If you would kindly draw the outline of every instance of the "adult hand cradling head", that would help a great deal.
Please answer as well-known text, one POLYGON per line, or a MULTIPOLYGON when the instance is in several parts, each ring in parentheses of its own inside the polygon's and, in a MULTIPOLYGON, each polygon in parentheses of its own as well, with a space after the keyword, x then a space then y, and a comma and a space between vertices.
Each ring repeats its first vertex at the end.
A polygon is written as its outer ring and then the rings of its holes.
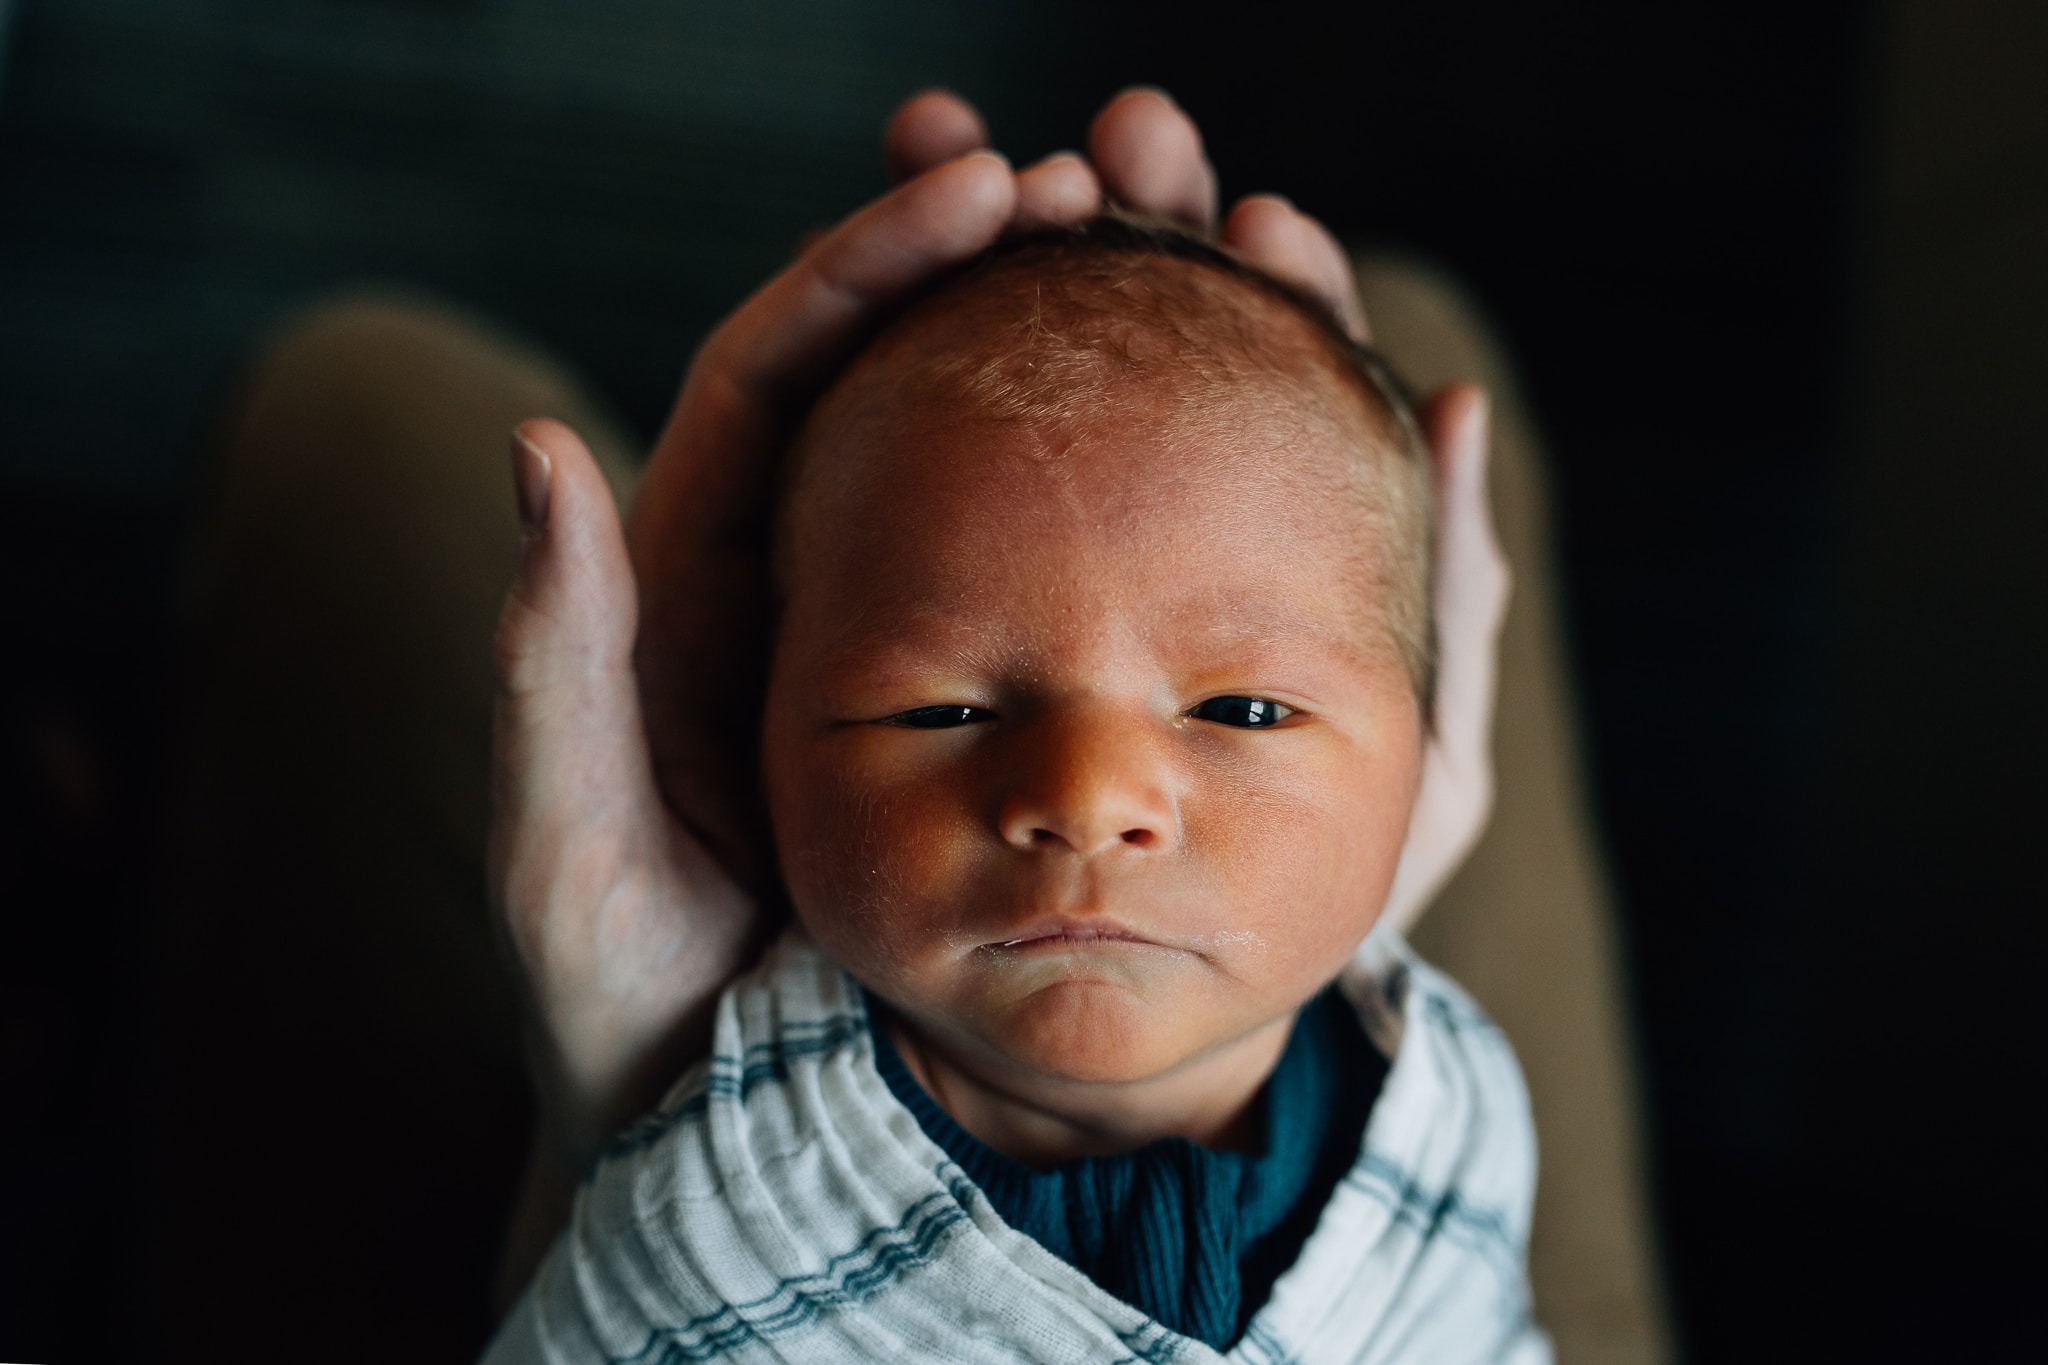
MULTIPOLYGON (((542 1164, 577 1172, 607 1132, 648 1103, 701 1045, 709 1002, 755 949, 769 861, 752 773, 771 622, 767 524, 778 456, 818 390, 904 291, 982 251, 1007 230, 1077 223, 1112 201, 1209 231, 1215 228, 1215 181, 1192 123, 1163 94, 1137 89, 1112 100, 1090 130, 1088 160, 1062 154, 1019 172, 985 149, 980 118, 955 96, 927 92, 892 118, 885 143, 898 187, 818 239, 709 337, 692 364, 623 533, 603 483, 574 433, 554 422, 526 423, 513 451, 528 542, 501 629, 493 884, 536 1001, 539 1076, 548 1111, 542 1164)), ((1439 490, 1435 592, 1441 653, 1433 730, 1425 739, 1414 819, 1385 915, 1405 923, 1457 864, 1482 826, 1489 792, 1484 750, 1492 692, 1492 643, 1506 589, 1483 503, 1484 405, 1474 389, 1454 386, 1419 407, 1439 490)), ((1275 197, 1242 200, 1216 230, 1219 242, 1269 273, 1325 300, 1356 336, 1365 333, 1341 249, 1318 224, 1275 197)))

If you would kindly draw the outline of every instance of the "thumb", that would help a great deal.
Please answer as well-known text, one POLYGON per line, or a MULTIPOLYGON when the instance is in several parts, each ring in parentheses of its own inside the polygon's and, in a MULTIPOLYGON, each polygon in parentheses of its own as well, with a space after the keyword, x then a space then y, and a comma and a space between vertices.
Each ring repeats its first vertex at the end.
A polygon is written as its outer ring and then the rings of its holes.
POLYGON ((618 516, 608 486, 583 443, 567 426, 547 418, 521 423, 511 437, 513 476, 524 532, 518 567, 502 611, 494 647, 499 696, 494 727, 494 821, 490 862, 495 894, 512 915, 511 927, 522 953, 532 949, 531 935, 546 926, 524 921, 547 906, 575 901, 573 846, 591 832, 632 843, 659 809, 652 785, 632 664, 638 600, 618 516))
POLYGON ((520 423, 511 436, 513 482, 523 530, 520 560, 499 624, 496 659, 501 690, 517 698, 587 681, 594 674, 628 668, 637 620, 637 597, 618 515, 607 484, 581 439, 562 422, 541 418, 520 423))

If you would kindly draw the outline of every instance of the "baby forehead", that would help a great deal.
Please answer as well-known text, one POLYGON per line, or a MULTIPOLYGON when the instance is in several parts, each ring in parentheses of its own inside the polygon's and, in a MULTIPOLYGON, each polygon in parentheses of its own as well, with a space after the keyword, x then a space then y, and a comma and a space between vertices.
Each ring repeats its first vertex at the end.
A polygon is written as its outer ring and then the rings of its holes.
POLYGON ((896 388, 812 438, 784 513, 782 536, 836 542, 859 553, 942 544, 964 553, 979 545, 1007 544, 1133 559, 1199 552, 1248 541, 1263 553, 1334 538, 1363 551, 1385 526, 1378 472, 1361 426, 1253 389, 1213 391, 1191 402, 1184 386, 1167 389, 1122 383, 1094 391, 1070 385, 1031 401, 1033 413, 996 412, 959 394, 918 397, 896 388))
POLYGON ((784 628, 845 662, 884 666, 905 658, 951 658, 978 671, 1023 670, 1098 655, 1250 659, 1313 651, 1324 657, 1378 656, 1384 603, 1371 555, 1339 537, 1275 536, 1273 518, 1190 520, 1170 513, 1102 517, 1056 505, 1043 518, 1020 517, 971 499, 945 499, 942 504, 828 528, 795 554, 784 582, 784 628))
POLYGON ((1099 629, 1105 612, 1187 642, 1247 648, 1290 640, 1355 641, 1383 604, 1376 583, 1384 518, 1348 481, 1351 463, 1322 432, 1276 443, 1267 424, 1236 432, 1177 425, 1169 413, 1124 410, 1115 422, 1074 430, 929 412, 909 414, 880 441, 841 440, 821 458, 786 522, 778 559, 785 599, 802 601, 820 628, 876 641, 954 631, 968 650, 1012 636, 1019 621, 1051 622, 1068 642, 1099 629))
POLYGON ((1276 283, 1230 272, 1209 261, 1166 254, 1082 249, 1058 240, 1039 249, 996 258, 917 304, 873 342, 841 382, 841 390, 868 390, 869 398, 970 405, 995 418, 1059 421, 1106 399, 1113 402, 1143 391, 1169 396, 1189 411, 1251 405, 1276 418, 1291 407, 1356 418, 1377 417, 1377 397, 1344 352, 1348 344, 1304 302, 1288 297, 1276 283))
POLYGON ((884 476, 900 490, 958 473, 994 448, 1057 468, 1063 478, 1114 494, 1121 479, 1136 493, 1218 476, 1226 468, 1247 495, 1263 485, 1307 482, 1326 492, 1350 487, 1387 451, 1385 423, 1307 323, 1237 280, 1201 278, 1202 268, 1187 262, 1146 260, 1124 275, 1054 275, 1048 280, 1014 272, 979 281, 981 287, 927 301, 871 347, 816 406, 792 453, 789 484, 861 482, 884 476), (948 459, 936 463, 918 458, 930 445, 950 446, 948 459), (999 442, 984 440, 990 427, 1011 428, 999 442))
POLYGON ((1092 257, 1041 271, 1027 258, 925 302, 873 345, 816 408, 793 454, 777 548, 785 589, 798 562, 835 574, 916 554, 947 563, 994 552, 1034 562, 1155 564, 1183 558, 1191 575, 1235 558, 1284 559, 1308 546, 1348 568, 1386 532, 1385 450, 1370 411, 1339 372, 1315 330, 1287 304, 1194 261, 1092 257))

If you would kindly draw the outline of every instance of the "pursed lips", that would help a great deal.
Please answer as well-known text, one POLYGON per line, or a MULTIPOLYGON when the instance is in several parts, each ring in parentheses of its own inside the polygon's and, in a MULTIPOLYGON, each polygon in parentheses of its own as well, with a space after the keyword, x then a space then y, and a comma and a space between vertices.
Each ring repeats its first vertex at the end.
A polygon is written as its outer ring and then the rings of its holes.
POLYGON ((1093 919, 1082 921, 1055 919, 1033 923, 984 946, 1006 950, 1025 950, 1070 947, 1128 945, 1158 948, 1168 946, 1114 922, 1093 919))

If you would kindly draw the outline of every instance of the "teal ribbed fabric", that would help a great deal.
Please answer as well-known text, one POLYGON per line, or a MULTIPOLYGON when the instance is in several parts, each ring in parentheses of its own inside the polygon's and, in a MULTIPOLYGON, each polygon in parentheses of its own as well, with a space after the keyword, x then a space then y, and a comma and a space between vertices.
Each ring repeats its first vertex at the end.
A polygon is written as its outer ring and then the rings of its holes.
POLYGON ((1256 1155, 1213 1151, 1185 1139, 1164 1139, 1122 1156, 1079 1159, 1037 1171, 985 1145, 958 1124, 917 1084, 879 1023, 872 1028, 880 1076, 930 1136, 982 1190, 1002 1218, 1165 1327, 1223 1350, 1236 1340, 1282 1273, 1293 1263, 1335 1186, 1356 1158, 1367 1117, 1386 1074, 1386 1062, 1365 1037, 1352 1007, 1331 990, 1305 1008, 1262 1095, 1264 1143, 1256 1155))

